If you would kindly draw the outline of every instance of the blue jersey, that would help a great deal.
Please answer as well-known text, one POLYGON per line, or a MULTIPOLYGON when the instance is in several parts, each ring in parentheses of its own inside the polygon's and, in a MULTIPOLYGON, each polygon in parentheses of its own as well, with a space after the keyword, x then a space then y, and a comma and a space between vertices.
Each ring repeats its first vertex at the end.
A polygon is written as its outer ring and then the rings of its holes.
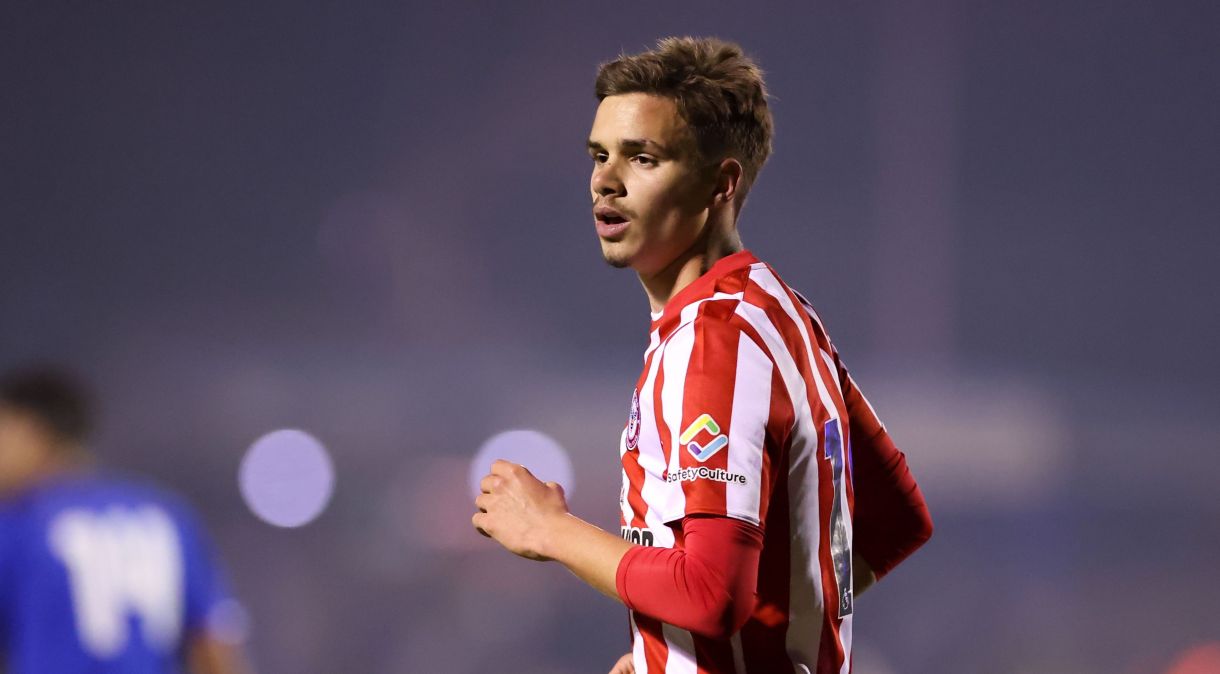
POLYGON ((57 477, 0 502, 0 655, 8 665, 7 674, 62 674, 120 672, 134 674, 163 674, 179 672, 187 636, 208 629, 209 616, 221 612, 231 602, 203 529, 183 502, 153 487, 110 477, 83 474, 57 477))

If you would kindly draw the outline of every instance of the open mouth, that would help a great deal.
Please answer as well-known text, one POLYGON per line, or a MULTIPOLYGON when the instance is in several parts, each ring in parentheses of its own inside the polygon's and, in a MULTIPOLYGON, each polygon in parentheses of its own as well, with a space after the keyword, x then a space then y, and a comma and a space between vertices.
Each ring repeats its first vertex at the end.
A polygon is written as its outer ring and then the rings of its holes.
POLYGON ((628 220, 622 213, 606 204, 594 206, 593 213, 597 221, 607 224, 620 224, 628 220))
POLYGON ((629 221, 623 214, 614 209, 607 206, 599 206, 594 209, 595 223, 599 236, 606 238, 613 238, 621 234, 627 228, 629 221))

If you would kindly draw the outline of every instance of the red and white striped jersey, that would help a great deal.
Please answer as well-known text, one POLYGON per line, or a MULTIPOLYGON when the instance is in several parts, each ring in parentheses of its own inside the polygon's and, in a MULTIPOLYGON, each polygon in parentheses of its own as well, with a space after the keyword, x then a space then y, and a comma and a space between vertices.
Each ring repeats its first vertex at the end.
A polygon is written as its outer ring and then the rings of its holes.
POLYGON ((745 626, 728 641, 711 640, 634 611, 630 614, 636 674, 704 674, 849 673, 853 599, 851 566, 853 490, 850 466, 848 408, 858 414, 870 407, 845 403, 845 389, 857 396, 814 310, 769 267, 746 250, 719 260, 709 271, 673 297, 661 313, 653 315, 650 339, 620 445, 623 473, 621 508, 623 537, 637 544, 682 547, 681 518, 696 514, 728 516, 759 525, 764 531, 755 609, 745 626))

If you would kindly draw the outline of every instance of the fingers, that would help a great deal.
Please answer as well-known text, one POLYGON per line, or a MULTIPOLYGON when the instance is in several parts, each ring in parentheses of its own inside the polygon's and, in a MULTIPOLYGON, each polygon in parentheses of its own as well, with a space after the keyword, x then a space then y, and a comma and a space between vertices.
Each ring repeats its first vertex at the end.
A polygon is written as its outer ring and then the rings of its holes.
POLYGON ((496 475, 489 474, 482 479, 480 483, 480 490, 484 493, 492 493, 503 482, 503 478, 496 475))
POLYGON ((560 497, 566 497, 565 491, 562 485, 556 482, 550 481, 545 483, 547 487, 553 490, 558 491, 560 497))
POLYGON ((525 469, 518 464, 512 463, 502 459, 498 459, 492 463, 490 471, 491 475, 506 478, 515 475, 519 471, 525 469))
POLYGON ((633 662, 632 654, 628 653, 620 658, 609 673, 610 674, 635 674, 635 670, 633 662))
POLYGON ((522 465, 513 463, 502 459, 498 459, 491 465, 491 475, 498 476, 504 478, 522 478, 527 476, 536 480, 531 472, 522 465))
POLYGON ((621 657, 616 663, 610 673, 611 674, 634 674, 635 671, 633 661, 632 654, 628 653, 621 657))
POLYGON ((472 524, 477 531, 482 535, 490 538, 491 534, 486 529, 488 515, 483 512, 477 512, 472 517, 472 524))
POLYGON ((487 512, 491 504, 492 498, 491 494, 484 493, 475 498, 475 506, 482 512, 487 512))

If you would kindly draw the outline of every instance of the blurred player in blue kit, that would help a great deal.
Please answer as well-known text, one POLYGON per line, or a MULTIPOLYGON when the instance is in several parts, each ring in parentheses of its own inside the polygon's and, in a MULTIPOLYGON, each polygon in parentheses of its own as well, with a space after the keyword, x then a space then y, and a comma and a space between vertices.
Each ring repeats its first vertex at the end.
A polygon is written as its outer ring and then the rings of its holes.
POLYGON ((122 672, 126 674, 244 674, 250 671, 239 646, 241 609, 231 596, 216 563, 215 554, 197 518, 181 500, 151 485, 107 475, 94 468, 85 445, 91 426, 90 403, 73 379, 50 368, 13 372, 0 379, 0 672, 7 674, 61 674, 122 672))

